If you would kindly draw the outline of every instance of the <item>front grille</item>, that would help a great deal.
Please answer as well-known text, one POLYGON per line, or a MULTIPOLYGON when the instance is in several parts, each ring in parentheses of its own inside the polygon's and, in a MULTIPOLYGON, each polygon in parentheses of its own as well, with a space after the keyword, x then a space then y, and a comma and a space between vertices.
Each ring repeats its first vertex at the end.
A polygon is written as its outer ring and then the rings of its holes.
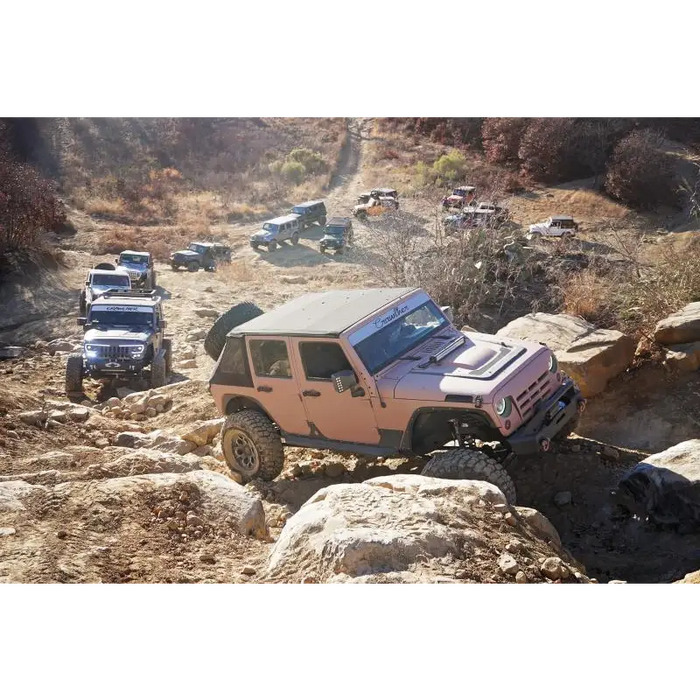
POLYGON ((133 346, 126 346, 110 345, 108 346, 96 346, 97 353, 97 357, 105 359, 131 359, 131 350, 133 346))
POLYGON ((141 273, 137 271, 129 271, 128 273, 130 277, 130 279, 134 280, 135 279, 139 279, 141 275, 141 273))
POLYGON ((539 401, 547 397, 549 393, 549 372, 547 370, 540 376, 523 391, 517 395, 515 400, 519 411, 524 420, 530 417, 534 412, 539 401))

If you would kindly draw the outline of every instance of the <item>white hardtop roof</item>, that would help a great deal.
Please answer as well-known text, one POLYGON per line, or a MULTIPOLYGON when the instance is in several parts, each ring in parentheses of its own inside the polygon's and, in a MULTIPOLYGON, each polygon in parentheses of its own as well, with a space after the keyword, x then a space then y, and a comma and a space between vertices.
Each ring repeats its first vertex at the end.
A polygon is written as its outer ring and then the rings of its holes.
POLYGON ((131 306, 154 307, 160 300, 160 298, 146 298, 130 297, 122 295, 117 296, 100 296, 92 302, 92 307, 101 306, 131 306))
POLYGON ((102 269, 91 269, 90 272, 93 276, 108 275, 113 276, 115 275, 125 277, 130 279, 129 273, 125 270, 115 269, 116 270, 102 269))
POLYGON ((125 250, 120 253, 120 255, 128 254, 131 255, 135 255, 150 256, 150 252, 141 251, 125 250))
POLYGON ((291 214, 289 215, 283 216, 268 220, 263 223, 273 223, 279 225, 290 222, 290 221, 294 221, 299 219, 299 214, 291 214))
POLYGON ((567 215, 555 215, 550 217, 553 220, 573 220, 573 216, 567 215))

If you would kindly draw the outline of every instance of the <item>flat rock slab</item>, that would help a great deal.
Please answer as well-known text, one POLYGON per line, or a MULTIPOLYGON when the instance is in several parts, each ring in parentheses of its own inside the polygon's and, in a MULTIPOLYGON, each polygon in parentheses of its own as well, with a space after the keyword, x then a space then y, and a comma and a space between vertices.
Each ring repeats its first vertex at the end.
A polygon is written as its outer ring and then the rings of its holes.
POLYGON ((688 343, 700 341, 700 302, 694 302, 689 304, 682 309, 659 322, 656 326, 654 336, 656 341, 663 345, 672 345, 688 343))
POLYGON ((515 320, 497 332, 497 336, 541 342, 547 345, 555 354, 562 370, 574 379, 585 397, 591 397, 603 391, 609 380, 624 371, 633 360, 636 346, 632 338, 614 330, 599 329, 584 320, 565 314, 532 313, 515 320))

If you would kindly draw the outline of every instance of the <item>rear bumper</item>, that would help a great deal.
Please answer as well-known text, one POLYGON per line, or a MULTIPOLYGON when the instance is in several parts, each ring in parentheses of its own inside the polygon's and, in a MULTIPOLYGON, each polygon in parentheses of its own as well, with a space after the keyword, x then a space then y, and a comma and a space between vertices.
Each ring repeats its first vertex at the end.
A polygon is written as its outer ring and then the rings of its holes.
POLYGON ((550 441, 566 428, 577 415, 585 409, 585 403, 577 386, 571 379, 567 378, 560 388, 540 406, 536 414, 525 424, 507 438, 505 442, 515 455, 529 455, 548 450, 550 441))

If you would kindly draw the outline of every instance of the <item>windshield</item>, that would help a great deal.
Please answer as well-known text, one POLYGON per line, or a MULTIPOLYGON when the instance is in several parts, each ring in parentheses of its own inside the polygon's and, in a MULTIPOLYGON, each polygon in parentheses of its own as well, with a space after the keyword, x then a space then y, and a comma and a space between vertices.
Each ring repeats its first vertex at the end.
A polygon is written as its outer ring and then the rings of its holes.
POLYGON ((273 232, 277 231, 277 227, 278 228, 276 224, 266 223, 263 226, 263 230, 267 231, 271 231, 273 232))
POLYGON ((447 326, 449 322, 433 301, 428 301, 406 315, 390 323, 355 345, 355 349, 370 373, 374 374, 398 359, 404 354, 421 343, 436 330, 447 326))
POLYGON ((126 254, 122 254, 120 257, 120 263, 144 264, 148 264, 148 257, 143 255, 126 254))
POLYGON ((130 287, 130 277, 119 275, 93 275, 92 280, 92 285, 116 287, 130 287))
POLYGON ((93 306, 89 317, 88 322, 92 324, 114 326, 123 326, 127 327, 140 326, 153 326, 153 316, 152 309, 144 307, 141 312, 135 307, 119 310, 115 307, 109 307, 102 309, 93 306))
POLYGON ((303 207, 295 206, 294 208, 293 206, 292 212, 297 214, 301 214, 305 213, 305 208, 303 207))
POLYGON ((327 226, 324 230, 325 234, 335 237, 342 237, 346 229, 342 226, 327 226))
POLYGON ((188 247, 189 250, 196 252, 202 255, 206 252, 206 247, 201 245, 194 244, 190 244, 188 247))

